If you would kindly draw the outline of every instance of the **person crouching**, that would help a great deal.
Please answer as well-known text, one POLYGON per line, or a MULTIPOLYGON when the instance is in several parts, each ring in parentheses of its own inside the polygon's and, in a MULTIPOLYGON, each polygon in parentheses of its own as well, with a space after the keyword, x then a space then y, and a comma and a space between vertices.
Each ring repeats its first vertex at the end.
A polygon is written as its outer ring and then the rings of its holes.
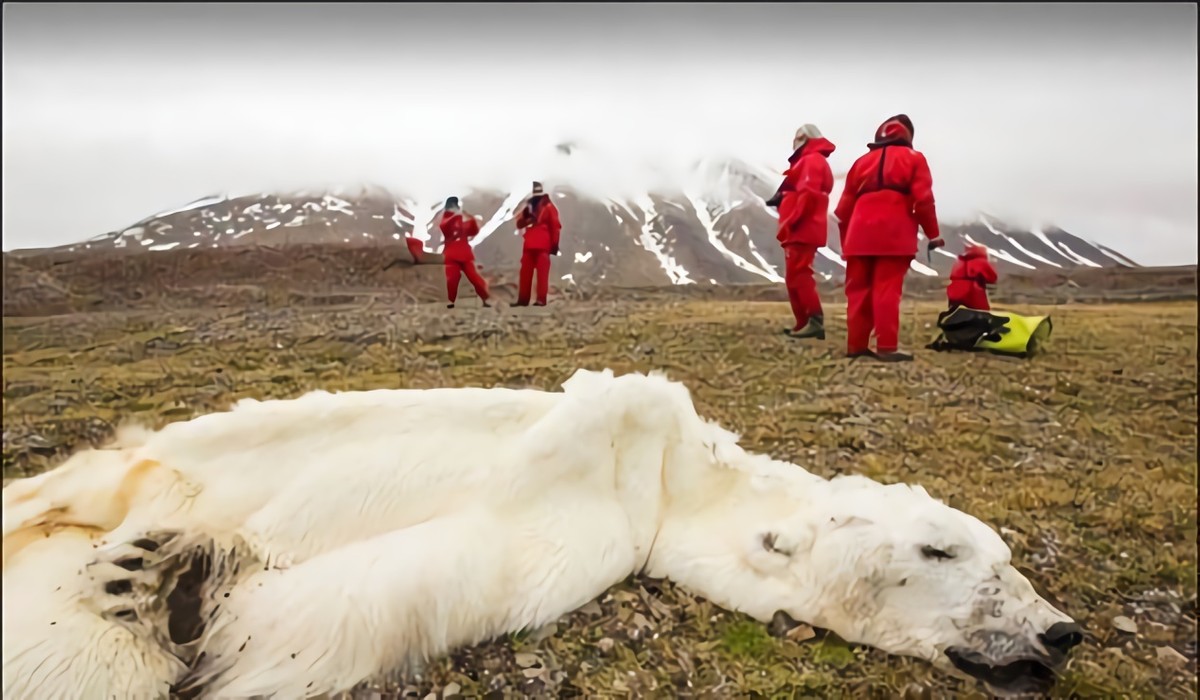
POLYGON ((557 209, 545 193, 541 183, 534 181, 531 194, 516 219, 516 227, 523 230, 523 250, 519 274, 518 299, 515 306, 529 306, 534 274, 537 273, 537 289, 536 306, 545 306, 547 302, 550 267, 550 255, 559 255, 559 247, 561 226, 557 209))
POLYGON ((990 311, 990 306, 986 285, 997 283, 998 276, 989 259, 989 250, 983 245, 972 245, 967 248, 963 254, 959 256, 950 273, 950 283, 947 289, 949 310, 962 306, 975 310, 990 311))
POLYGON ((833 175, 827 160, 836 147, 823 136, 815 125, 805 124, 794 134, 793 149, 783 183, 774 197, 766 203, 779 209, 777 236, 785 255, 785 282, 795 323, 793 327, 784 331, 789 337, 824 339, 823 311, 813 272, 814 260, 818 249, 826 245, 829 194, 833 186, 833 175))
POLYGON ((445 240, 443 252, 448 298, 447 308, 454 308, 461 277, 464 273, 485 307, 489 307, 489 293, 488 286, 476 269, 472 246, 469 241, 479 233, 479 219, 462 212, 458 197, 448 197, 439 226, 445 240))

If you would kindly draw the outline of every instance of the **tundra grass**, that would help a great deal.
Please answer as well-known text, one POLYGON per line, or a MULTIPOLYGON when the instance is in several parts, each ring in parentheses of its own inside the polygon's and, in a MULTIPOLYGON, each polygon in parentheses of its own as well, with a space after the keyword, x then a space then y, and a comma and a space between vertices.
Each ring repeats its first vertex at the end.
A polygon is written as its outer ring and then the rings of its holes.
MULTIPOLYGON (((845 317, 830 309, 827 342, 795 342, 780 335, 788 316, 785 304, 691 300, 645 294, 620 302, 579 302, 540 309, 476 309, 467 304, 449 315, 441 305, 163 311, 4 319, 3 468, 5 480, 49 469, 71 451, 102 440, 124 419, 159 425, 221 408, 242 397, 294 397, 307 390, 496 385, 554 389, 577 368, 663 371, 689 385, 701 413, 742 434, 745 447, 799 464, 822 476, 856 472, 886 482, 912 482, 998 528, 1032 581, 1084 625, 1087 635, 1052 694, 1056 697, 1196 697, 1196 302, 1021 308, 1021 312, 1050 311, 1055 329, 1044 356, 1024 361, 979 354, 941 354, 921 349, 932 338, 937 306, 907 304, 901 339, 918 352, 912 364, 889 365, 841 359, 845 317)), ((842 697, 986 697, 976 684, 947 676, 920 662, 853 646, 824 633, 776 638, 767 627, 687 594, 668 582, 634 577, 547 629, 530 630, 437 659, 389 686, 359 691, 361 697, 842 697)))

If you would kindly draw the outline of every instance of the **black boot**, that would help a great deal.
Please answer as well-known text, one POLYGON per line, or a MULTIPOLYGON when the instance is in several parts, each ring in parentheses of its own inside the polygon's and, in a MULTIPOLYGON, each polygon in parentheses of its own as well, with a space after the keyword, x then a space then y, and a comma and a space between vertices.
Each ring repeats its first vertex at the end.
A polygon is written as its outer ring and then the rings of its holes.
POLYGON ((810 338, 820 340, 825 340, 825 331, 823 325, 823 317, 819 316, 811 316, 804 327, 790 334, 792 338, 802 339, 806 339, 810 338))
POLYGON ((909 362, 914 359, 912 354, 895 350, 894 351, 877 353, 876 357, 879 361, 886 362, 909 362))

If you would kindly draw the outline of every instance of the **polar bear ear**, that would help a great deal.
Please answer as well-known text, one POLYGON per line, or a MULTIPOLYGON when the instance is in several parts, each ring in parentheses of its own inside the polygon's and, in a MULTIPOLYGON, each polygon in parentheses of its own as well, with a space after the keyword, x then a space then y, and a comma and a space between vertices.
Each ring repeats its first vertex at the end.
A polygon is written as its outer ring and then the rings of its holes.
POLYGON ((794 553, 794 548, 789 547, 789 543, 780 541, 778 533, 769 531, 760 534, 760 540, 762 548, 767 552, 781 554, 790 558, 794 553))
POLYGON ((806 530, 795 534, 777 529, 767 529, 758 532, 747 546, 746 558, 753 568, 762 573, 774 573, 784 570, 790 563, 793 556, 806 550, 812 544, 812 538, 806 530))

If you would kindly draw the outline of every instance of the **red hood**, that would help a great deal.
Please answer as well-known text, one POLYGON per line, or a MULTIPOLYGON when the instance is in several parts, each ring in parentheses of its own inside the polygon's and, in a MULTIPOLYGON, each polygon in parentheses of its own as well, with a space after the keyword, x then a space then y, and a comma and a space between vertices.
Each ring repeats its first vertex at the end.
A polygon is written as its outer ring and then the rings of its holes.
POLYGON ((801 156, 811 152, 815 152, 827 158, 836 148, 834 144, 824 137, 817 137, 809 139, 797 149, 789 159, 789 163, 795 163, 801 156))
POLYGON ((872 150, 880 147, 890 145, 902 145, 912 148, 913 131, 910 121, 903 115, 899 115, 886 121, 877 128, 874 141, 867 147, 872 150))
POLYGON ((988 249, 986 247, 979 245, 970 245, 960 257, 967 259, 987 257, 988 253, 988 249))

